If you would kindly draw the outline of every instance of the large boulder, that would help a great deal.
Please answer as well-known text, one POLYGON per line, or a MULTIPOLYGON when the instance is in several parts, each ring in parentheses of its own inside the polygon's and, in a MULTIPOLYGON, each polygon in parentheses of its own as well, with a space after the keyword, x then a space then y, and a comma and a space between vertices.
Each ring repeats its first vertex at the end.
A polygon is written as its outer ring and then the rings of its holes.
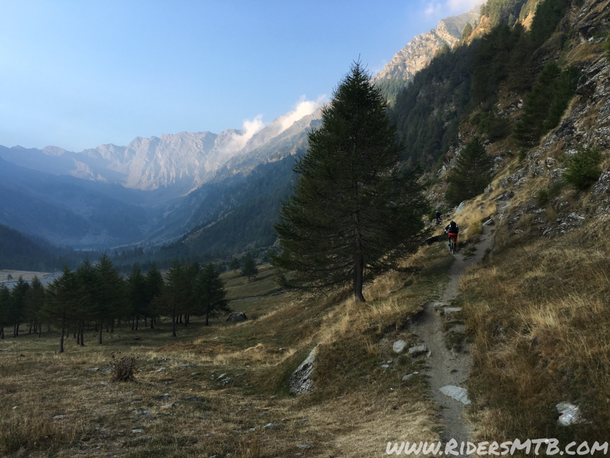
POLYGON ((231 322, 239 322, 246 321, 247 319, 246 314, 243 312, 234 312, 228 317, 226 321, 231 322))
POLYGON ((316 346, 310 353, 308 356, 291 375, 289 381, 289 391, 297 395, 301 395, 312 391, 314 387, 314 383, 311 377, 313 370, 313 366, 317 352, 318 347, 316 346))

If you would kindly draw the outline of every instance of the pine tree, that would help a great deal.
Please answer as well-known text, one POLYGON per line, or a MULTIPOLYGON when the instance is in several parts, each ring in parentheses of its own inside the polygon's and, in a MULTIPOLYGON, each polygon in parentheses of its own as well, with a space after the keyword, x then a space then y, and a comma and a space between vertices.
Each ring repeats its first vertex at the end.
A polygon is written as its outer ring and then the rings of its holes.
POLYGON ((42 334, 42 324, 40 320, 40 312, 44 305, 44 301, 45 291, 44 287, 36 275, 34 276, 29 289, 26 294, 26 312, 25 314, 26 318, 30 323, 30 330, 33 324, 35 333, 37 329, 40 338, 42 334))
POLYGON ((209 318, 213 318, 222 313, 231 313, 226 296, 226 291, 224 287, 224 283, 220 277, 220 271, 211 262, 199 272, 196 280, 195 291, 195 299, 197 306, 197 315, 205 315, 206 319, 206 326, 209 325, 209 318))
POLYGON ((151 270, 147 272, 145 280, 146 284, 146 309, 151 321, 151 329, 154 328, 154 321, 157 314, 156 306, 158 303, 158 299, 162 294, 164 286, 164 281, 162 275, 153 262, 151 270))
POLYGON ((188 303, 192 296, 192 291, 187 288, 188 283, 186 273, 186 269, 175 259, 167 273, 164 287, 162 293, 158 299, 161 305, 167 312, 171 312, 172 318, 172 336, 176 338, 176 323, 178 314, 183 313, 188 303))
POLYGON ((10 325, 9 313, 10 309, 10 304, 11 298, 10 291, 6 285, 0 283, 0 339, 4 339, 4 327, 10 325))
POLYGON ((308 152, 298 161, 293 170, 300 176, 293 195, 284 202, 275 228, 280 240, 281 254, 271 256, 274 264, 284 270, 295 272, 296 278, 289 286, 318 290, 339 285, 352 284, 356 301, 365 301, 362 291, 364 280, 370 276, 397 267, 398 260, 417 249, 422 236, 423 220, 427 207, 414 173, 406 173, 400 166, 402 147, 396 142, 396 135, 387 115, 387 105, 381 92, 370 83, 370 75, 356 62, 336 90, 332 102, 322 109, 322 126, 308 135, 308 152))
POLYGON ((480 138, 476 137, 471 140, 460 154, 457 160, 456 166, 450 173, 448 177, 449 184, 445 198, 452 205, 456 205, 463 201, 474 197, 483 192, 491 181, 493 172, 493 159, 486 153, 485 146, 481 143, 480 138))
POLYGON ((13 337, 19 337, 19 328, 22 321, 26 314, 26 296, 31 286, 20 276, 17 283, 11 292, 10 314, 10 318, 13 325, 13 337))
POLYGON ((244 258, 244 262, 243 267, 241 271, 242 276, 246 276, 250 282, 250 278, 258 274, 258 270, 254 259, 251 253, 248 252, 244 258))
POLYGON ((46 318, 48 322, 58 324, 61 328, 59 353, 64 352, 64 338, 66 331, 66 327, 73 322, 78 308, 79 299, 78 296, 78 285, 75 274, 67 267, 65 267, 61 276, 53 281, 48 287, 42 314, 46 318))
POLYGON ((124 286, 124 282, 108 256, 104 254, 95 267, 99 283, 100 289, 99 300, 97 304, 97 315, 99 327, 98 343, 102 345, 102 335, 104 325, 109 325, 113 330, 115 318, 119 317, 124 310, 125 301, 124 286))
POLYGON ((77 344, 84 347, 84 333, 85 323, 95 319, 100 306, 102 290, 100 281, 95 267, 91 263, 87 258, 76 270, 75 275, 78 291, 78 305, 75 319, 77 322, 77 344))
POLYGON ((137 263, 132 266, 132 270, 126 281, 126 286, 129 312, 129 316, 132 320, 132 329, 138 330, 139 325, 139 319, 147 314, 146 306, 147 304, 146 279, 142 273, 138 264, 137 263))
POLYGON ((238 259, 234 257, 233 257, 229 266, 230 270, 236 271, 239 269, 240 265, 240 263, 238 259))

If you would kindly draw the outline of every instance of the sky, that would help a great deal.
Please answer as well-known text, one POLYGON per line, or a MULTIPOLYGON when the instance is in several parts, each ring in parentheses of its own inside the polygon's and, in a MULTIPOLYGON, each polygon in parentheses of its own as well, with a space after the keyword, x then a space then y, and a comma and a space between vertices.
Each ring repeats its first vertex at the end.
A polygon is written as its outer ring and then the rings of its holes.
POLYGON ((415 36, 433 29, 440 19, 467 11, 476 0, 74 0, 0 0, 0 146, 34 148, 57 146, 75 152, 109 143, 125 146, 136 137, 148 137, 181 132, 219 132, 229 129, 259 129, 281 115, 286 120, 305 114, 332 97, 333 90, 358 58, 371 74, 377 73, 415 36))

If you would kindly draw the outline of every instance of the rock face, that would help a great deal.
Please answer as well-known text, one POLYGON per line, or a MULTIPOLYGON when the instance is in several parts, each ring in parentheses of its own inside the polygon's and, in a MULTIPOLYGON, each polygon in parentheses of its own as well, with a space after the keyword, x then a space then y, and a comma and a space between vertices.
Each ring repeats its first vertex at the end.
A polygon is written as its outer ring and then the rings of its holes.
POLYGON ((313 372, 313 366, 318 347, 316 346, 310 353, 308 356, 291 375, 289 381, 289 391, 297 395, 301 395, 312 391, 314 387, 314 382, 310 379, 313 372))
POLYGON ((479 6, 475 5, 469 12, 441 20, 435 29, 415 37, 402 49, 396 53, 390 62, 373 78, 374 82, 386 80, 403 80, 405 85, 412 80, 417 72, 427 66, 438 50, 446 45, 452 47, 460 41, 463 28, 469 23, 473 24, 480 17, 479 6))

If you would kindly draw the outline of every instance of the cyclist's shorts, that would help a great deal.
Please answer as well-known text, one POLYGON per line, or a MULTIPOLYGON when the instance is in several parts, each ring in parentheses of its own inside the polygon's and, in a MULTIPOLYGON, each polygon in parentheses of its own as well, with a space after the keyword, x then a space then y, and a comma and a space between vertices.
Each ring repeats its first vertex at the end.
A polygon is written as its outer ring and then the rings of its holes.
POLYGON ((458 234, 456 233, 448 233, 448 237, 452 239, 454 243, 457 243, 457 238, 458 234))

